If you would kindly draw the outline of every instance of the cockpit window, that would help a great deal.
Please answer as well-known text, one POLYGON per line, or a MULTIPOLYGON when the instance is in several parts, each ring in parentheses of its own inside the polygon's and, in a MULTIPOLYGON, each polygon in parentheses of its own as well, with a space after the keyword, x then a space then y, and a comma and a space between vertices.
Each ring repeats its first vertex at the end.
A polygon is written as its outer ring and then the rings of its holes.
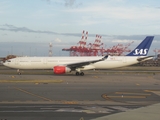
POLYGON ((7 60, 7 62, 11 62, 11 60, 7 60))

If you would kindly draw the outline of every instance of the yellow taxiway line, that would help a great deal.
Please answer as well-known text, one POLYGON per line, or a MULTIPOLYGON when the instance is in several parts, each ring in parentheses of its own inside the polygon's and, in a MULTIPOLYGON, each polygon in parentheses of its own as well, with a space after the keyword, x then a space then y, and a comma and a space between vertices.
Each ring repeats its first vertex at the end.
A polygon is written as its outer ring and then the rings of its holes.
POLYGON ((0 83, 61 83, 65 81, 62 80, 0 80, 0 83))
POLYGON ((135 95, 139 95, 150 96, 152 94, 142 93, 137 93, 125 92, 115 92, 115 94, 119 94, 123 95, 121 94, 125 95, 123 94, 135 95))
POLYGON ((146 96, 126 96, 122 95, 124 96, 106 96, 109 98, 146 98, 146 96))
POLYGON ((17 87, 15 87, 13 88, 24 93, 31 95, 35 97, 40 98, 47 101, 53 101, 51 99, 41 96, 37 95, 22 89, 17 87))

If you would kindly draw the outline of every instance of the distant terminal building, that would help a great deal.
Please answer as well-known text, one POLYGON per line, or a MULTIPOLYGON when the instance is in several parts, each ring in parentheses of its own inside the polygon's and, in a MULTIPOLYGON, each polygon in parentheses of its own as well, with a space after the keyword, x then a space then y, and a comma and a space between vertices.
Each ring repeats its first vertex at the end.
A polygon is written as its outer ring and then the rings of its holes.
POLYGON ((136 66, 145 66, 150 67, 148 66, 153 67, 159 67, 160 65, 160 53, 159 55, 158 53, 157 58, 143 62, 137 64, 136 66))

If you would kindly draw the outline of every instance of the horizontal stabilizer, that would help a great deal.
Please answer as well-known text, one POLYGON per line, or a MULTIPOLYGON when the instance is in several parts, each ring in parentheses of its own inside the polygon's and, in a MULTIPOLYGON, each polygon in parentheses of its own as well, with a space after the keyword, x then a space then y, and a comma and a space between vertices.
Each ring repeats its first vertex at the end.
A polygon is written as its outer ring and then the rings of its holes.
POLYGON ((139 61, 140 62, 152 59, 154 56, 147 56, 145 57, 136 59, 139 61))

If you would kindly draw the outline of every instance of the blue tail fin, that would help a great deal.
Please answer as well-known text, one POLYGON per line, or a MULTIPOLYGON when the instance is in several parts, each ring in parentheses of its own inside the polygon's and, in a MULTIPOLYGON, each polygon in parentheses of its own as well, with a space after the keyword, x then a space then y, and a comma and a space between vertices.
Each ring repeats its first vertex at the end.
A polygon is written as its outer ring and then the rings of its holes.
POLYGON ((146 56, 147 55, 151 44, 154 38, 154 36, 147 36, 134 50, 130 53, 125 56, 146 56))

